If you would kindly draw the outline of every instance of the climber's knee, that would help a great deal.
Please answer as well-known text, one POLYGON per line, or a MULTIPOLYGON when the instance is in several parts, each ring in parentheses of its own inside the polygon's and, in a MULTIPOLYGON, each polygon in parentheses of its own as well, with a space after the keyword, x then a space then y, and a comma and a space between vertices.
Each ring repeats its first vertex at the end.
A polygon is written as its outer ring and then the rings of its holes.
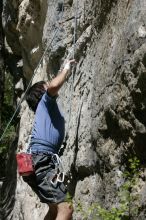
POLYGON ((49 204, 49 210, 44 219, 45 220, 55 220, 57 215, 57 211, 58 207, 57 209, 57 204, 49 204))
POLYGON ((66 202, 61 202, 63 203, 58 204, 58 213, 57 218, 58 216, 57 220, 61 220, 59 219, 63 220, 62 219, 66 220, 70 220, 72 217, 73 209, 72 205, 66 202))

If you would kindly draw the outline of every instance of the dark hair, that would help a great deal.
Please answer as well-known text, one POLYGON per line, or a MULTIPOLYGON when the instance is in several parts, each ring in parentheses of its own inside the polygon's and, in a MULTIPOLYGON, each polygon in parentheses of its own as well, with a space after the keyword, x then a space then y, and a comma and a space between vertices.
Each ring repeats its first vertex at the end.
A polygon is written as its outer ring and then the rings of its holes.
POLYGON ((28 104, 32 111, 33 110, 35 112, 37 108, 38 104, 46 90, 45 91, 44 84, 47 82, 43 81, 40 81, 36 83, 31 87, 30 88, 27 93, 26 96, 26 100, 28 104))

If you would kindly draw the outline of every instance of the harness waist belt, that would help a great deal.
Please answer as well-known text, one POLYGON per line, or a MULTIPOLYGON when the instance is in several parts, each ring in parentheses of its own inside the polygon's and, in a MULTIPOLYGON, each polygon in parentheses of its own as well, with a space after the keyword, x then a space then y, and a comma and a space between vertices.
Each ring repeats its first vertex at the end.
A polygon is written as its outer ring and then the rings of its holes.
POLYGON ((54 145, 51 143, 47 141, 39 139, 32 139, 30 143, 30 146, 31 152, 48 152, 57 153, 58 151, 58 146, 54 145), (41 145, 43 146, 40 146, 41 145))

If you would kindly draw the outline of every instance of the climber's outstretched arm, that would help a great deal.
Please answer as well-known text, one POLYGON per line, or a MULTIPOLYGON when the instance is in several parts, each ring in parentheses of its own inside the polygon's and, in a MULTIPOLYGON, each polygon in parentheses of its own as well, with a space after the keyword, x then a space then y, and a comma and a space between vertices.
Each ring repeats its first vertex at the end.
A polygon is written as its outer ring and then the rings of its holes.
POLYGON ((49 83, 48 82, 47 89, 50 96, 55 96, 57 95, 59 90, 65 81, 69 73, 71 66, 71 64, 73 64, 77 61, 73 60, 69 60, 66 64, 63 70, 49 83))
POLYGON ((73 60, 69 60, 65 65, 64 69, 49 83, 47 85, 47 90, 50 96, 55 96, 57 95, 59 90, 65 81, 70 71, 71 65, 72 64, 73 64, 77 61, 73 60))

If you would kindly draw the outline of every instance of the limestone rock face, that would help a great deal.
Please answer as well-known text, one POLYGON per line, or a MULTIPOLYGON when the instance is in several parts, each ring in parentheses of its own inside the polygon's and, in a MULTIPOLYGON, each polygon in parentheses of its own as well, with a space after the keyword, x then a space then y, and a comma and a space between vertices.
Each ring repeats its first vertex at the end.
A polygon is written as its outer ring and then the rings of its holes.
MULTIPOLYGON (((0 19, 0 30, 1 28, 0 33, 0 130, 1 128, 1 117, 2 103, 3 99, 4 85, 4 57, 3 59, 4 51, 4 38, 2 30, 2 19, 0 19)), ((0 16, 2 13, 2 3, 0 3, 0 16)))
MULTIPOLYGON (((140 160, 143 165, 143 170, 136 190, 144 196, 140 200, 141 210, 136 220, 145 220, 145 193, 144 195, 146 172, 145 173, 146 143, 146 91, 145 87, 146 77, 146 0, 121 1, 103 0, 104 1, 84 0, 80 1, 74 0, 63 1, 45 0, 12 0, 14 1, 4 0, 3 21, 7 41, 12 50, 14 55, 19 57, 23 62, 23 75, 27 83, 34 73, 33 82, 49 78, 54 77, 62 66, 63 62, 68 58, 75 57, 78 62, 73 74, 64 85, 61 90, 59 96, 58 101, 61 106, 65 116, 66 121, 67 137, 66 147, 61 158, 65 172, 70 181, 68 187, 75 204, 81 202, 82 206, 86 209, 93 203, 97 202, 108 208, 117 205, 117 191, 123 180, 122 174, 125 168, 127 155, 136 155, 140 160), (77 23, 75 27, 75 16, 77 19, 77 23), (75 35, 76 45, 73 44, 74 40, 75 35)), ((47 210, 47 206, 40 203, 28 186, 18 177, 15 193, 15 200, 12 210, 7 219, 32 220, 43 219, 47 210)), ((20 122, 19 137, 18 145, 22 144, 26 148, 28 144, 33 120, 33 114, 28 108, 27 104, 23 102, 20 114, 21 118, 20 122)), ((74 212, 74 219, 77 220, 81 219, 81 213, 74 212)))
MULTIPOLYGON (((3 57, 4 53, 4 37, 2 31, 2 19, 0 19, 0 130, 2 130, 2 106, 3 102, 4 86, 4 61, 3 57)), ((0 176, 0 194, 1 196, 2 181, 1 176, 2 178, 2 173, 0 176)), ((2 3, 0 3, 0 16, 2 13, 2 3)), ((1 163, 5 162, 3 160, 2 162, 2 157, 0 157, 1 163)), ((0 219, 2 216, 2 214, 0 210, 0 219)), ((0 208, 1 210, 1 206, 0 204, 0 208)), ((4 167, 2 166, 1 166, 2 168, 4 167)))

